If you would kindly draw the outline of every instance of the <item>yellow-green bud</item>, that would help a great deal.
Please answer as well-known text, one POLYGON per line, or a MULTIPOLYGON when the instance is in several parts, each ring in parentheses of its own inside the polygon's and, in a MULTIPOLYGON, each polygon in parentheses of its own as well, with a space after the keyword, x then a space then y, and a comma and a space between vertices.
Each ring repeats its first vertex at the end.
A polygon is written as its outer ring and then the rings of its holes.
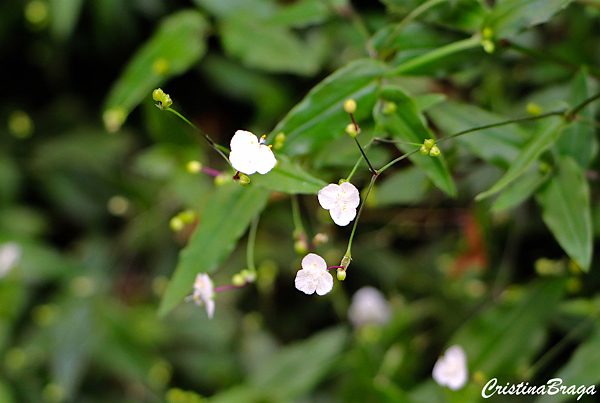
POLYGON ((430 156, 434 157, 438 157, 441 155, 441 151, 437 145, 434 145, 431 149, 429 153, 430 156))
POLYGON ((251 283, 253 283, 256 279, 256 272, 253 270, 249 270, 247 269, 242 271, 242 274, 246 282, 251 283))
POLYGON ((177 232, 181 231, 184 227, 185 225, 183 221, 179 216, 175 216, 170 219, 169 224, 170 227, 172 231, 177 232))
POLYGON ((535 115, 540 115, 542 112, 542 108, 538 104, 531 102, 529 102, 526 106, 526 110, 528 114, 535 115))
POLYGON ((153 100, 157 101, 158 102, 157 107, 164 110, 165 109, 169 108, 173 103, 169 95, 165 93, 162 89, 158 88, 159 89, 155 89, 152 93, 153 100))
POLYGON ((356 112, 357 104, 355 100, 353 99, 347 99, 344 103, 343 108, 344 106, 344 111, 349 114, 353 114, 356 112))
POLYGON ((337 268, 337 279, 340 281, 344 281, 346 278, 346 270, 337 268))
POLYGON ((435 144, 435 140, 433 139, 426 139, 427 140, 424 140, 423 144, 429 151, 435 144))
POLYGON ((120 195, 115 195, 108 200, 107 207, 108 211, 112 214, 116 216, 122 216, 126 214, 129 209, 130 204, 129 200, 125 197, 120 195))
POLYGON ((340 265, 340 266, 344 267, 344 270, 348 268, 350 264, 352 259, 351 256, 347 255, 345 255, 342 259, 340 265))
POLYGON ((161 102, 165 94, 164 91, 160 88, 156 88, 158 89, 153 90, 152 95, 153 100, 157 102, 161 102))
POLYGON ((492 29, 489 27, 484 27, 482 31, 482 37, 485 39, 492 39, 494 34, 492 29))
POLYGON ((26 20, 35 28, 42 28, 48 23, 49 19, 49 9, 48 2, 39 0, 33 0, 28 3, 25 8, 24 12, 26 20))
POLYGON ((245 281, 244 277, 241 274, 237 273, 239 274, 235 274, 232 278, 232 284, 236 286, 240 286, 244 285, 245 281))
POLYGON ((217 186, 221 186, 231 181, 231 176, 228 174, 226 173, 222 173, 220 174, 214 178, 214 184, 217 186))
POLYGON ((25 138, 30 137, 34 129, 34 125, 32 120, 26 112, 19 110, 13 112, 9 115, 8 122, 8 127, 11 134, 18 138, 25 138))
POLYGON ((199 161, 195 160, 191 160, 193 161, 189 161, 186 165, 186 171, 193 174, 198 173, 202 170, 202 165, 199 161))
POLYGON ((250 184, 251 180, 249 176, 245 174, 241 173, 239 173, 239 183, 242 185, 246 185, 250 184))
POLYGON ((419 150, 422 155, 428 155, 430 150, 423 144, 422 146, 421 144, 420 150, 419 150))
POLYGON ((395 113, 397 109, 397 104, 393 102, 389 102, 385 101, 383 105, 383 112, 385 115, 389 115, 395 113))
POLYGON ((192 223, 196 220, 197 216, 195 212, 192 210, 185 210, 178 214, 178 216, 184 224, 188 224, 192 223))
POLYGON ((490 54, 494 53, 495 49, 495 43, 492 41, 488 39, 485 39, 481 41, 481 44, 483 48, 486 53, 490 54))
POLYGON ((308 246, 305 240, 300 239, 295 242, 294 245, 295 252, 300 255, 303 255, 307 253, 308 251, 308 246))
POLYGON ((281 132, 279 132, 275 137, 275 142, 279 142, 283 143, 286 139, 286 137, 285 133, 281 132))
POLYGON ((349 123, 346 127, 345 130, 347 134, 354 138, 355 137, 359 134, 360 128, 358 131, 356 127, 353 123, 349 123))
POLYGON ((348 180, 344 178, 341 178, 338 182, 339 186, 340 185, 345 182, 348 182, 348 180))

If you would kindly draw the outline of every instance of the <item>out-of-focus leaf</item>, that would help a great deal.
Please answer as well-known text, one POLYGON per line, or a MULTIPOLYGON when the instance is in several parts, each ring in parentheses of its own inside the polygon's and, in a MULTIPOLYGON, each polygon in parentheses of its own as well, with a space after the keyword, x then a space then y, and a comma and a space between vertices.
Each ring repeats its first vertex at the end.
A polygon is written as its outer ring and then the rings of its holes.
POLYGON ((229 0, 225 1, 221 0, 194 0, 194 3, 218 17, 226 17, 232 14, 250 14, 253 16, 267 17, 272 15, 276 10, 276 5, 273 1, 257 0, 229 0))
POLYGON ((543 23, 549 20, 552 16, 568 6, 573 0, 498 0, 491 12, 485 20, 485 26, 491 28, 496 38, 509 38, 517 34, 522 30, 529 27, 543 23))
POLYGON ((292 194, 315 194, 327 183, 311 175, 298 165, 290 161, 287 157, 282 156, 278 158, 278 162, 274 169, 265 175, 252 175, 252 182, 259 186, 263 187, 270 190, 292 194))
POLYGON ((375 187, 374 196, 375 201, 378 206, 401 204, 408 204, 415 203, 423 199, 427 191, 428 187, 427 177, 419 167, 410 167, 393 173, 379 184, 375 187))
MULTIPOLYGON (((511 161, 515 159, 527 136, 525 131, 515 124, 481 130, 458 137, 454 140, 468 147, 469 151, 486 161, 505 168, 509 167, 511 161)), ((501 122, 508 119, 484 110, 476 106, 458 103, 449 101, 435 106, 426 112, 438 128, 442 130, 446 136, 475 127, 501 122)))
POLYGON ((287 140, 281 152, 291 155, 306 154, 319 148, 331 140, 344 134, 344 130, 350 119, 343 109, 343 102, 349 98, 356 99, 358 107, 355 116, 359 121, 370 114, 376 98, 377 80, 385 71, 385 64, 371 59, 362 59, 353 62, 335 72, 312 89, 302 101, 293 108, 271 133, 271 137, 280 132, 284 132, 287 140))
POLYGON ((540 333, 544 328, 547 321, 552 317, 564 291, 564 281, 560 279, 550 279, 530 286, 516 302, 505 302, 487 309, 464 325, 453 338, 451 344, 458 344, 465 349, 468 359, 470 370, 477 371, 496 376, 511 373, 532 358, 540 346, 540 333))
POLYGON ((169 78, 182 73, 191 67, 204 54, 206 46, 204 37, 207 29, 207 22, 200 12, 188 10, 179 12, 168 17, 163 21, 158 29, 145 45, 134 55, 121 75, 111 89, 105 104, 104 121, 106 128, 110 131, 118 130, 130 112, 146 97, 150 97, 152 90, 162 84, 169 78))
POLYGON ((286 401, 296 398, 309 391, 318 383, 327 372, 344 347, 347 332, 342 328, 336 328, 331 330, 324 331, 313 336, 309 339, 284 348, 262 364, 261 368, 250 374, 249 383, 259 390, 266 392, 269 397, 277 401, 286 401))
MULTIPOLYGON (((598 362, 600 362, 600 329, 597 327, 586 339, 583 343, 579 345, 569 360, 557 373, 553 378, 559 378, 563 381, 563 385, 586 385, 586 389, 592 385, 597 385, 600 381, 600 373, 598 370, 598 362)), ((544 395, 535 400, 535 403, 556 403, 569 400, 573 400, 574 396, 566 394, 559 394, 557 395, 544 395)))
POLYGON ((276 25, 295 27, 301 28, 310 25, 321 23, 327 19, 331 13, 331 9, 327 4, 320 0, 300 0, 280 8, 268 21, 276 25))
POLYGON ((4 403, 16 403, 16 401, 12 392, 8 384, 7 385, 4 381, 0 380, 0 401, 4 403))
POLYGON ((490 196, 502 190, 529 169, 542 153, 554 143, 560 134, 563 127, 563 120, 557 117, 551 117, 539 126, 527 143, 525 144, 516 158, 511 164, 506 173, 488 190, 477 195, 475 199, 481 200, 490 196))
POLYGON ((492 211, 499 211, 509 209, 515 207, 523 202, 536 192, 539 187, 548 179, 549 175, 540 173, 538 169, 534 167, 532 172, 525 174, 516 180, 511 184, 500 194, 491 207, 492 211))
POLYGON ((220 30, 223 47, 228 54, 240 59, 246 66, 260 69, 271 72, 286 72, 304 75, 313 75, 319 68, 325 52, 323 37, 310 34, 306 39, 302 39, 292 31, 282 26, 271 24, 266 21, 244 14, 235 13, 230 15, 221 22, 220 30))
POLYGON ((265 206, 269 194, 266 190, 256 186, 241 186, 237 183, 222 186, 215 189, 208 201, 197 228, 186 247, 182 250, 176 270, 168 285, 160 305, 159 314, 164 315, 173 309, 191 290, 195 276, 199 273, 209 273, 215 270, 217 266, 233 249, 236 242, 244 232, 253 218, 262 211, 265 206))
MULTIPOLYGON (((598 141, 595 135, 596 129, 594 124, 595 108, 596 104, 592 103, 578 113, 578 118, 565 127, 564 131, 556 145, 559 153, 570 156, 583 167, 587 168, 598 151, 598 141)), ((571 83, 570 94, 570 101, 571 106, 578 104, 591 96, 590 85, 585 71, 581 71, 574 78, 571 83)))
POLYGON ((12 159, 5 156, 0 156, 0 188, 3 190, 0 194, 0 204, 8 202, 16 196, 20 186, 21 174, 16 163, 12 159))
POLYGON ((419 112, 423 113, 443 102, 446 100, 446 95, 439 93, 433 93, 429 94, 417 95, 412 98, 419 112))
MULTIPOLYGON (((395 112, 385 113, 382 106, 378 106, 375 111, 375 119, 377 123, 384 131, 395 139, 419 144, 430 138, 435 138, 434 134, 424 125, 424 117, 419 113, 413 100, 399 88, 390 86, 381 91, 381 98, 386 102, 392 102, 396 104, 395 112)), ((452 197, 456 194, 456 188, 442 154, 436 158, 417 153, 410 156, 410 160, 417 166, 422 169, 437 187, 452 197)), ((407 153, 415 150, 415 146, 399 143, 397 147, 404 152, 407 153)))
POLYGON ((53 35, 60 40, 64 40, 70 36, 78 21, 83 0, 49 0, 50 12, 51 18, 50 29, 53 35))
POLYGON ((538 201, 542 208, 542 218, 564 250, 584 271, 589 270, 592 256, 593 238, 591 221, 590 190, 582 168, 570 157, 564 157, 559 160, 557 172, 538 193, 538 201))

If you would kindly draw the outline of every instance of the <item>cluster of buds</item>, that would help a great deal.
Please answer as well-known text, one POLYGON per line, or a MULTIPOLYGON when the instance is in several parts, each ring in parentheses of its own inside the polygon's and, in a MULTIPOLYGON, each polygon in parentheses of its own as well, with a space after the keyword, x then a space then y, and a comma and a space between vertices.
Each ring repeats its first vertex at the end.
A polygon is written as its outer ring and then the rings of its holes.
POLYGON ((494 34, 492 29, 490 27, 486 27, 482 29, 481 36, 482 34, 481 44, 485 52, 490 54, 494 53, 495 49, 495 44, 493 38, 494 34))
POLYGON ((152 97, 154 101, 158 102, 156 105, 159 109, 164 110, 169 108, 173 103, 173 102, 170 96, 164 92, 161 88, 156 88, 152 93, 152 97))
POLYGON ((232 284, 237 287, 241 287, 247 284, 256 282, 256 270, 244 269, 232 276, 232 284))
POLYGON ((421 146, 420 151, 420 153, 424 155, 428 155, 432 157, 437 157, 441 155, 441 152, 434 139, 426 139, 421 146))
POLYGON ((193 223, 197 220, 197 215, 194 211, 190 210, 184 210, 170 219, 169 225, 172 231, 177 232, 181 231, 185 226, 193 223))
POLYGON ((281 132, 280 132, 275 136, 274 141, 273 148, 276 150, 280 150, 284 146, 286 138, 286 137, 285 133, 281 132))
POLYGON ((346 126, 345 131, 349 136, 355 138, 360 132, 360 128, 358 125, 354 116, 357 108, 357 102, 353 99, 348 99, 344 102, 343 107, 344 111, 350 115, 352 122, 346 126))

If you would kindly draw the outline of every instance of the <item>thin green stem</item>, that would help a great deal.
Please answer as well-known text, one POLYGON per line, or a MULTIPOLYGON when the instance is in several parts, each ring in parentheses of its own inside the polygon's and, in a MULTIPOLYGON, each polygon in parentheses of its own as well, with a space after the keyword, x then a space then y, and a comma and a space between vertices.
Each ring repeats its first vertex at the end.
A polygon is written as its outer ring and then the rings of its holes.
POLYGON ((255 249, 256 236, 258 225, 260 219, 260 215, 257 215, 253 220, 250 227, 248 238, 246 253, 247 266, 249 270, 256 272, 254 255, 255 249))
POLYGON ((363 156, 361 155, 356 162, 349 175, 347 176, 346 181, 350 181, 353 176, 357 170, 360 164, 363 160, 363 156))
POLYGON ((427 1, 411 11, 411 12, 404 17, 394 29, 393 34, 399 33, 403 29, 410 23, 418 17, 430 9, 438 5, 447 1, 448 0, 429 0, 427 1))
POLYGON ((298 199, 297 195, 293 194, 295 195, 291 195, 292 213, 293 222, 294 226, 295 232, 301 233, 305 233, 301 217, 298 199))
POLYGON ((372 140, 376 142, 386 143, 403 144, 416 146, 420 146, 423 144, 418 143, 410 142, 402 140, 389 139, 376 137, 372 140))
POLYGON ((599 99, 600 99, 600 93, 598 93, 582 101, 582 102, 571 109, 565 112, 565 115, 567 119, 572 119, 576 117, 579 112, 580 112, 591 103, 599 99))
POLYGON ((226 160, 229 165, 231 166, 229 159, 225 153, 229 151, 228 149, 222 146, 217 143, 206 133, 180 113, 174 109, 170 108, 165 109, 165 110, 172 113, 178 117, 195 130, 200 133, 207 142, 211 148, 213 148, 222 158, 226 160))
POLYGON ((352 244, 356 230, 361 214, 366 203, 369 195, 371 191, 378 176, 378 172, 372 175, 372 176, 364 198, 361 204, 355 220, 353 226, 351 234, 348 243, 347 249, 344 255, 351 258, 351 252, 352 244))
POLYGON ((361 153, 365 161, 366 161, 370 171, 374 176, 375 174, 376 176, 377 172, 372 165, 365 152, 363 148, 356 137, 354 137, 355 142, 361 153))
POLYGON ((410 72, 430 63, 443 58, 452 54, 480 46, 480 36, 477 34, 468 38, 445 45, 427 53, 409 60, 390 70, 387 74, 389 76, 395 76, 410 72))
POLYGON ((380 174, 398 162, 399 162, 405 159, 418 152, 419 152, 420 148, 420 147, 410 152, 406 153, 395 159, 391 161, 378 170, 378 174, 380 174))

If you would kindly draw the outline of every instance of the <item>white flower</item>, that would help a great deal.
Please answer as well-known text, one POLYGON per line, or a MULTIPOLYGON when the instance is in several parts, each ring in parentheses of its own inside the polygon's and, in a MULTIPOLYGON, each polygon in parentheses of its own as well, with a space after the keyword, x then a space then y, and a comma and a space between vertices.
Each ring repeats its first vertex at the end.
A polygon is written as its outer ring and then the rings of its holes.
POLYGON ((447 349, 444 355, 438 359, 434 366, 432 375, 434 379, 439 385, 448 387, 453 390, 457 390, 461 388, 466 384, 468 377, 468 373, 466 355, 462 347, 456 345, 447 349))
POLYGON ((204 304, 209 318, 213 317, 215 308, 214 297, 214 290, 213 283, 208 274, 202 273, 197 275, 193 286, 193 290, 192 299, 196 304, 200 305, 204 304))
POLYGON ((355 217, 357 212, 356 209, 360 202, 360 197, 357 188, 349 182, 344 182, 340 185, 334 184, 330 184, 321 189, 318 193, 318 199, 320 204, 324 209, 329 210, 331 216, 334 222, 340 226, 347 226, 355 217))
POLYGON ((353 295, 351 304, 348 313, 349 318, 355 327, 359 327, 368 324, 375 324, 382 325, 388 322, 391 316, 391 312, 388 304, 382 293, 378 290, 372 287, 362 287, 353 295))
POLYGON ((20 260, 22 252, 20 247, 17 243, 13 242, 8 242, 0 245, 0 279, 6 275, 16 266, 17 266, 20 260))
POLYGON ((327 265, 324 259, 320 256, 313 253, 308 253, 302 260, 302 269, 298 271, 295 280, 295 287, 299 290, 309 295, 315 292, 319 295, 324 295, 330 292, 333 287, 333 277, 327 270, 327 265))
POLYGON ((230 162, 235 169, 245 174, 250 175, 255 173, 266 174, 276 165, 277 161, 270 147, 264 144, 264 139, 259 140, 252 132, 237 130, 231 140, 230 145, 231 151, 229 157, 230 162))

